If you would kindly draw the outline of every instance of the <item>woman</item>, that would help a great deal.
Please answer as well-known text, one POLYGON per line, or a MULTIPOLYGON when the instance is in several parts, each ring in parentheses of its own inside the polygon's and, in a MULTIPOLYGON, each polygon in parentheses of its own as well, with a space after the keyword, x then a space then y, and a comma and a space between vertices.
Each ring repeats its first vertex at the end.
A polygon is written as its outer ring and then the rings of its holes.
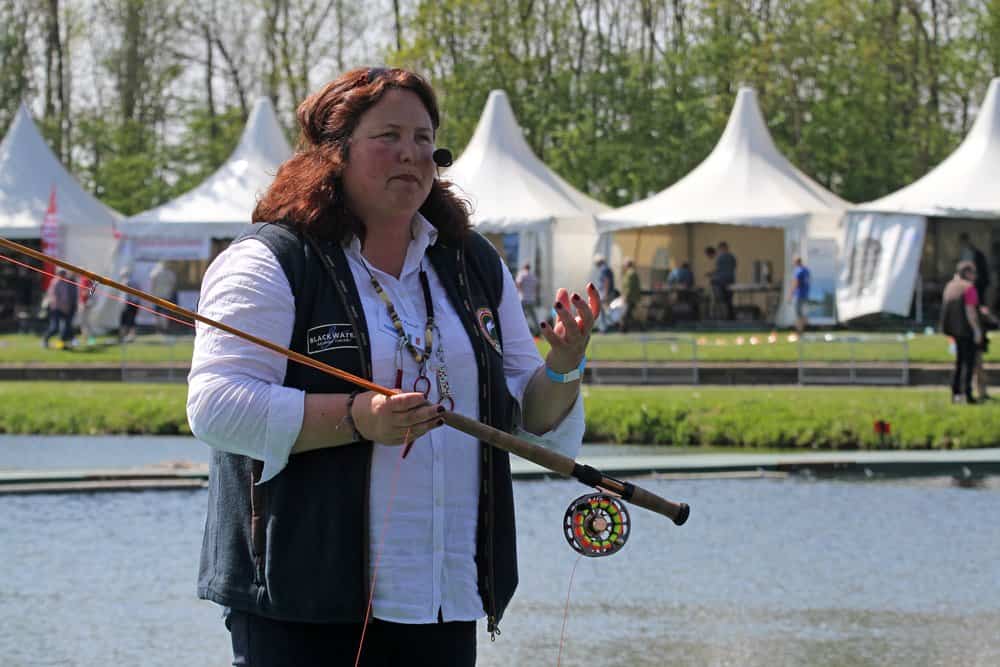
POLYGON ((199 596, 226 605, 236 665, 353 664, 360 646, 362 664, 474 665, 476 620, 485 617, 493 634, 517 583, 512 488, 508 455, 440 424, 444 408, 478 417, 495 427, 547 435, 565 455, 576 456, 584 427, 579 385, 589 333, 601 304, 591 284, 586 299, 560 288, 556 300, 557 322, 542 329, 552 348, 543 363, 528 331, 512 278, 489 243, 470 230, 467 207, 438 179, 433 154, 439 119, 434 93, 421 77, 401 69, 351 70, 306 99, 297 110, 302 133, 299 150, 282 168, 254 212, 255 225, 212 263, 201 286, 200 312, 401 392, 391 397, 375 394, 199 325, 190 379, 188 413, 193 433, 213 447, 208 514, 199 582, 199 596), (374 579, 372 622, 365 622, 374 579), (405 460, 399 444, 415 441, 405 460))

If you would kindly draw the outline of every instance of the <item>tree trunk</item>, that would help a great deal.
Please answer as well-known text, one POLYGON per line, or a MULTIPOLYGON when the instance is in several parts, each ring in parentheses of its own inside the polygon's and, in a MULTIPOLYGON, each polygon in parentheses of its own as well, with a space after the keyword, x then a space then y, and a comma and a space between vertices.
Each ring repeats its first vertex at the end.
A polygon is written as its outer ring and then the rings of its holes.
POLYGON ((49 0, 46 4, 45 98, 45 109, 44 114, 47 119, 56 121, 56 130, 52 138, 54 143, 53 150, 60 160, 64 159, 63 150, 63 120, 66 114, 65 105, 64 68, 63 48, 60 31, 59 14, 59 0, 49 0))
POLYGON ((399 0, 393 0, 394 19, 395 37, 396 48, 397 52, 402 50, 402 30, 401 19, 400 4, 399 0))
POLYGON ((214 43, 211 25, 206 21, 203 25, 203 33, 206 51, 205 78, 207 112, 209 117, 209 135, 213 140, 218 137, 219 131, 213 86, 214 72, 214 43))
POLYGON ((141 36, 141 8, 139 3, 133 2, 125 2, 126 10, 123 54, 125 58, 124 69, 124 75, 121 82, 121 109, 122 119, 128 121, 137 119, 137 109, 139 82, 139 73, 141 68, 139 52, 141 36))

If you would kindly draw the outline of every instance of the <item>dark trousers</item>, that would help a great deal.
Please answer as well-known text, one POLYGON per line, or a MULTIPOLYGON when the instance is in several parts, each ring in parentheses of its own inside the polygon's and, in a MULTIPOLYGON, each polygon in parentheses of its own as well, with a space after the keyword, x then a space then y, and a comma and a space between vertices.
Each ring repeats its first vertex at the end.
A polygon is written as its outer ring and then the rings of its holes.
POLYGON ((713 299, 715 303, 716 312, 715 316, 726 320, 730 320, 734 319, 733 297, 733 293, 728 284, 716 283, 712 283, 713 295, 713 299))
MULTIPOLYGON (((234 659, 232 665, 243 667, 295 667, 316 665, 325 667, 354 666, 361 634, 362 624, 318 624, 283 622, 231 609, 225 622, 231 633, 234 659)), ((476 623, 472 621, 412 625, 387 622, 374 619, 369 623, 359 664, 365 667, 394 667, 398 665, 417 667, 474 667, 476 660, 476 623)))
POLYGON ((976 356, 976 347, 972 336, 964 337, 955 337, 956 350, 955 365, 952 380, 952 395, 962 395, 972 398, 972 379, 976 356))
POLYGON ((50 338, 60 332, 61 339, 65 342, 71 341, 73 332, 72 324, 73 316, 51 309, 49 316, 49 325, 47 330, 43 337, 44 342, 47 344, 50 338))

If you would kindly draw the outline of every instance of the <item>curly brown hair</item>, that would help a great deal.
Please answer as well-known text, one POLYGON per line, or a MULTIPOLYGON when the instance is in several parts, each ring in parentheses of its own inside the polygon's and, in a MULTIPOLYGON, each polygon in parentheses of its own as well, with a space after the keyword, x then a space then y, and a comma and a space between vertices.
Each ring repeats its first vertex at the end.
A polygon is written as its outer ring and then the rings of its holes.
MULTIPOLYGON (((377 103, 388 89, 397 88, 412 91, 421 99, 431 119, 435 133, 441 122, 435 94, 429 83, 418 74, 398 68, 357 68, 345 73, 305 99, 296 110, 301 133, 296 153, 280 167, 275 179, 255 208, 252 217, 253 222, 283 221, 319 237, 341 242, 356 235, 363 243, 365 236, 364 222, 347 208, 343 192, 341 175, 349 155, 349 139, 363 114, 377 103)), ((419 209, 420 213, 437 228, 442 239, 459 240, 470 228, 468 204, 449 189, 450 182, 435 179, 428 196, 419 209)))

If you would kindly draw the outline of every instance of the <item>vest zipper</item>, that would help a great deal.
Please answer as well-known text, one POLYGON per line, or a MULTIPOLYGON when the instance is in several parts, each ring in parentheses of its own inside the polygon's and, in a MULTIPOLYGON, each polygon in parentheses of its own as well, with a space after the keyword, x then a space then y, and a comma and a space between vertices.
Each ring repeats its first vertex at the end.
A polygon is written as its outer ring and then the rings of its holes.
MULTIPOLYGON (((495 556, 495 514, 494 509, 493 448, 489 445, 481 445, 483 449, 484 469, 484 497, 487 528, 487 552, 486 556, 487 576, 484 605, 487 613, 487 629, 491 636, 491 641, 495 641, 500 634, 496 611, 495 556)), ((486 357, 485 345, 490 344, 482 339, 483 335, 477 327, 473 327, 481 341, 478 352, 481 367, 486 376, 479 400, 486 403, 486 419, 488 424, 494 424, 493 407, 488 388, 492 386, 492 376, 489 361, 486 357)), ((464 253, 459 249, 457 260, 460 269, 458 276, 460 284, 464 291, 465 307, 475 322, 476 316, 471 304, 471 296, 464 253)))

